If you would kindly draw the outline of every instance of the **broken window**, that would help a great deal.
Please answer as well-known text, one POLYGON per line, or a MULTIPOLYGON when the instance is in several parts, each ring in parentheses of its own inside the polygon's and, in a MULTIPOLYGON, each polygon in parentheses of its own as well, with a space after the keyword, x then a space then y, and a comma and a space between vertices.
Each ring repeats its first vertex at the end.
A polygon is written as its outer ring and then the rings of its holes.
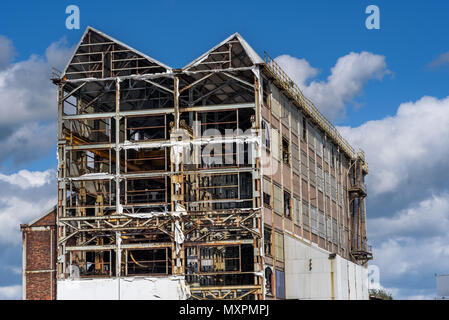
POLYGON ((264 228, 264 251, 265 255, 270 256, 272 256, 272 229, 266 226, 264 228))
POLYGON ((306 141, 307 137, 307 123, 305 118, 303 116, 302 121, 302 134, 301 139, 304 141, 306 141))
POLYGON ((289 142, 286 138, 282 138, 282 159, 285 164, 290 165, 290 146, 289 142))
POLYGON ((316 154, 321 157, 323 156, 323 148, 322 137, 320 133, 318 132, 316 132, 316 154))
POLYGON ((269 151, 270 147, 270 128, 269 123, 265 120, 263 118, 262 123, 262 138, 263 144, 269 151))
POLYGON ((268 180, 264 178, 263 181, 263 199, 264 203, 267 207, 271 207, 271 182, 268 180))
POLYGON ((284 216, 289 219, 291 219, 291 196, 289 192, 284 191, 284 216))
POLYGON ((266 294, 272 296, 273 294, 273 285, 272 287, 273 279, 273 275, 272 268, 270 267, 266 267, 265 270, 266 289, 266 294))
POLYGON ((268 101, 269 89, 268 80, 264 78, 262 79, 263 97, 263 102, 265 106, 268 106, 268 101))

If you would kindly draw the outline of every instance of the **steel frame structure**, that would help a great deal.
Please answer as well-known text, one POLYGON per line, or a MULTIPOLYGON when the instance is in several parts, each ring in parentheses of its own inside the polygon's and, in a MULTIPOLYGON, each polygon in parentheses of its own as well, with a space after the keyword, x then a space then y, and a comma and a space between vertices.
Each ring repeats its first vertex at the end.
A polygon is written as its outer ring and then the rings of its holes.
MULTIPOLYGON (((363 175, 368 172, 363 157, 354 155, 354 151, 307 101, 269 56, 263 61, 239 34, 234 34, 183 68, 173 69, 93 28, 88 27, 64 71, 53 73, 52 80, 58 87, 58 259, 57 268, 58 280, 72 277, 76 265, 82 277, 121 277, 132 276, 130 265, 139 266, 144 275, 179 275, 187 278, 192 299, 265 299, 262 179, 262 74, 268 74, 297 101, 298 106, 309 112, 312 120, 327 129, 330 137, 352 161, 355 174, 352 201, 358 222, 353 226, 364 239, 363 175), (151 272, 158 269, 161 249, 165 254, 166 273, 151 272), (138 250, 145 250, 151 257, 138 262, 134 256, 138 250), (214 151, 204 158, 204 149, 211 145, 220 146, 221 153, 214 151), (231 156, 231 162, 218 164, 209 160, 218 157, 231 156), (216 130, 219 134, 203 135, 206 129, 216 130), (226 129, 235 130, 232 135, 221 136, 226 129), (227 151, 226 144, 235 146, 235 150, 227 151)), ((363 241, 354 235, 354 260, 366 260, 370 257, 363 241)))

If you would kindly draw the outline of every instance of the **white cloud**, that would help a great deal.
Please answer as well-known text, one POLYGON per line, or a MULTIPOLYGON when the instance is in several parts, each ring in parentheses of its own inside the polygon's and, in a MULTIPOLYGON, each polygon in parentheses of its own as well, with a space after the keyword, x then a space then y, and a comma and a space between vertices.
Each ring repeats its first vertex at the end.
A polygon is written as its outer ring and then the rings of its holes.
POLYGON ((15 50, 13 44, 11 40, 4 36, 0 35, 0 70, 1 70, 7 66, 11 61, 15 54, 15 50))
POLYGON ((22 286, 20 285, 12 285, 10 286, 0 286, 0 300, 18 300, 22 298, 22 286))
POLYGON ((429 67, 438 67, 444 65, 449 65, 449 52, 447 52, 442 54, 438 57, 438 58, 429 63, 429 67))
POLYGON ((2 140, 0 138, 0 150, 3 150, 0 154, 0 162, 6 159, 11 158, 15 164, 24 162, 34 160, 46 154, 52 147, 56 146, 57 142, 56 138, 57 134, 56 122, 45 123, 31 122, 26 123, 17 127, 11 134, 2 140))
POLYGON ((449 229, 449 194, 435 195, 418 203, 417 205, 401 210, 391 217, 382 217, 374 218, 369 220, 369 232, 371 237, 378 238, 387 237, 391 235, 398 236, 406 236, 419 237, 445 235, 449 229))
POLYGON ((399 106, 396 115, 379 120, 369 121, 356 128, 346 127, 339 127, 340 133, 353 145, 364 149, 370 168, 370 174, 367 179, 371 195, 377 195, 383 193, 396 192, 410 182, 410 177, 424 171, 428 173, 428 179, 437 178, 432 176, 432 169, 437 169, 446 165, 449 154, 449 145, 446 140, 449 135, 449 97, 442 99, 431 97, 424 97, 417 101, 404 103, 399 106))
POLYGON ((34 172, 26 170, 21 170, 17 173, 9 175, 5 175, 0 173, 0 181, 4 181, 10 184, 16 185, 23 189, 27 189, 31 188, 40 187, 50 182, 51 176, 56 174, 54 170, 50 169, 45 171, 34 171, 34 172))
POLYGON ((374 245, 374 260, 371 262, 379 267, 382 285, 397 289, 394 293, 395 298, 427 299, 436 296, 434 273, 446 273, 449 268, 449 194, 449 171, 449 146, 447 139, 449 135, 449 97, 440 99, 426 96, 418 100, 402 103, 395 114, 379 120, 369 121, 357 127, 339 127, 340 133, 354 146, 364 149, 369 165, 370 172, 367 177, 368 195, 367 222, 368 238, 374 245))
POLYGON ((25 169, 11 175, 0 175, 0 188, 2 191, 0 195, 0 243, 6 244, 19 245, 21 241, 20 230, 20 224, 28 223, 41 215, 48 209, 55 205, 57 201, 56 178, 55 171, 52 169, 41 172, 30 172, 25 169))
MULTIPOLYGON (((35 160, 47 152, 55 144, 56 134, 57 100, 57 89, 49 80, 52 67, 63 68, 73 49, 67 46, 67 42, 63 39, 52 44, 47 48, 44 56, 33 55, 27 60, 8 64, 2 68, 1 64, 4 59, 0 56, 0 105, 0 150, 0 162, 11 157, 15 163, 35 160)), ((0 53, 2 48, 2 38, 5 42, 12 43, 6 37, 0 37, 0 53)))
POLYGON ((306 60, 284 55, 280 56, 275 59, 279 64, 301 88, 306 97, 310 99, 326 116, 332 119, 342 116, 345 112, 346 104, 352 101, 357 94, 361 93, 364 85, 368 80, 373 79, 381 80, 385 74, 389 73, 384 56, 378 55, 364 51, 359 53, 352 52, 338 59, 326 81, 320 81, 314 80, 309 83, 306 82, 317 75, 318 70, 312 67, 306 60))

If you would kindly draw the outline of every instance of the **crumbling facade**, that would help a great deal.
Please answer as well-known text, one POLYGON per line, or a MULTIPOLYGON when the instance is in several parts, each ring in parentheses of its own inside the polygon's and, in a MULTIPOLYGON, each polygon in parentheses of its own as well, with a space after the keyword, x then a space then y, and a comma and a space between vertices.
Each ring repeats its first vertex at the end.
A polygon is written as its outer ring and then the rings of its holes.
POLYGON ((368 298, 366 264, 372 256, 366 240, 364 178, 368 171, 363 152, 356 152, 267 54, 263 60, 237 32, 180 70, 173 69, 89 26, 64 71, 54 74, 52 81, 58 86, 58 185, 56 258, 54 263, 57 299, 279 299, 287 298, 312 299, 368 298))

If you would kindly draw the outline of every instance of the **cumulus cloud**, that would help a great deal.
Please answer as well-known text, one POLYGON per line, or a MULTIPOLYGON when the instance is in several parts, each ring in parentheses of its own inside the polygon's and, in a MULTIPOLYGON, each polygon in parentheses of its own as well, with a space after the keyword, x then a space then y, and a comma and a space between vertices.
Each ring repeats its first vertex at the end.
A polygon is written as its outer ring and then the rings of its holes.
POLYGON ((4 69, 10 63, 13 58, 15 54, 15 50, 13 44, 11 40, 4 36, 0 35, 0 70, 4 69))
POLYGON ((361 94, 364 84, 369 80, 374 79, 381 80, 385 74, 389 73, 384 56, 363 51, 359 53, 352 52, 338 59, 326 81, 310 80, 318 74, 318 70, 314 68, 304 59, 300 59, 287 55, 281 55, 275 59, 278 63, 300 87, 305 95, 318 107, 322 113, 331 119, 335 119, 344 115, 345 113, 346 104, 352 101, 356 95, 361 94))
POLYGON ((420 201, 417 205, 398 211, 393 217, 382 217, 370 219, 369 223, 370 235, 375 238, 384 238, 393 235, 396 237, 415 237, 413 238, 427 237, 444 236, 449 228, 449 194, 443 194, 441 195, 434 195, 427 199, 420 201))
MULTIPOLYGON (((395 115, 384 119, 367 122, 358 127, 339 127, 340 132, 352 145, 361 147, 365 151, 370 168, 370 174, 367 179, 371 194, 375 196, 382 193, 403 192, 402 187, 407 188, 411 181, 422 184, 423 180, 428 179, 427 183, 431 185, 442 176, 434 173, 448 166, 449 148, 446 138, 449 137, 449 97, 438 99, 434 97, 424 97, 417 101, 404 103, 400 105, 395 115)), ((419 189, 423 189, 421 184, 419 189)))
POLYGON ((436 296, 434 273, 446 273, 449 268, 449 195, 449 181, 447 172, 449 172, 449 145, 446 140, 449 135, 449 97, 439 98, 425 96, 418 100, 402 103, 394 115, 377 120, 369 121, 357 127, 339 127, 340 133, 354 146, 364 149, 370 170, 367 180, 368 193, 367 204, 367 221, 368 236, 374 247, 374 264, 380 268, 382 284, 395 289, 395 298, 407 298, 426 299, 436 296))
MULTIPOLYGON (((49 80, 52 67, 63 68, 72 51, 68 46, 66 40, 62 39, 50 45, 43 56, 33 55, 27 60, 8 64, 9 60, 3 57, 12 55, 4 51, 0 57, 0 98, 1 102, 0 107, 0 147, 2 151, 0 155, 0 162, 11 157, 15 163, 35 160, 47 152, 54 145, 56 137, 57 94, 55 86, 49 80), (2 62, 7 61, 2 69, 2 62)), ((7 42, 12 45, 10 40, 4 37, 0 37, 0 53, 7 42)))
POLYGON ((31 188, 40 187, 50 182, 52 173, 55 176, 55 171, 51 169, 42 172, 38 171, 31 172, 27 170, 21 170, 17 173, 12 174, 10 175, 0 174, 0 181, 4 181, 10 184, 18 186, 22 189, 27 189, 31 188))
POLYGON ((0 174, 0 188, 2 191, 0 195, 0 244, 19 245, 21 240, 19 224, 28 223, 41 215, 48 209, 55 205, 57 201, 56 178, 55 170, 51 169, 41 172, 37 171, 33 172, 22 170, 16 173, 9 175, 0 174))
POLYGON ((20 285, 13 285, 9 286, 0 286, 0 300, 17 300, 21 299, 22 295, 22 286, 20 285))

